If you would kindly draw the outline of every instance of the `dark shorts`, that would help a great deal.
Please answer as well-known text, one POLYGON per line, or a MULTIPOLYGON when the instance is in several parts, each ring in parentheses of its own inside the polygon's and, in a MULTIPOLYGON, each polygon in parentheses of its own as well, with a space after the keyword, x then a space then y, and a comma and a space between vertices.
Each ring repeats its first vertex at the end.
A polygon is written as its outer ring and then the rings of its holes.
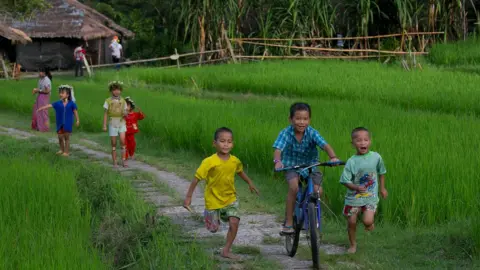
POLYGON ((119 63, 120 62, 120 58, 115 57, 117 56, 112 56, 112 62, 115 63, 119 63))
MULTIPOLYGON (((310 175, 312 179, 314 184, 319 185, 321 185, 323 181, 323 176, 321 172, 317 171, 315 172, 314 172, 310 175)), ((288 171, 286 172, 285 173, 285 177, 287 181, 289 181, 294 178, 299 177, 299 174, 295 171, 288 171)))

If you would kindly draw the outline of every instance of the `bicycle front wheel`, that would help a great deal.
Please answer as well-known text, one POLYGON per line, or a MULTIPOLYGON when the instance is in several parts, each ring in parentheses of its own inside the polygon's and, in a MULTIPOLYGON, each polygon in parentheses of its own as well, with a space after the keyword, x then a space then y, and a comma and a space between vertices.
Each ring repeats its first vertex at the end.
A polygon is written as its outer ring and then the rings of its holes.
POLYGON ((312 257, 313 265, 314 269, 319 269, 319 253, 318 240, 317 219, 317 212, 316 205, 314 202, 310 202, 308 206, 309 230, 311 246, 312 257))
POLYGON ((294 257, 297 251, 298 245, 299 243, 300 233, 302 225, 297 223, 297 218, 294 214, 293 219, 293 223, 294 233, 289 235, 285 235, 285 244, 288 256, 293 257, 294 257))

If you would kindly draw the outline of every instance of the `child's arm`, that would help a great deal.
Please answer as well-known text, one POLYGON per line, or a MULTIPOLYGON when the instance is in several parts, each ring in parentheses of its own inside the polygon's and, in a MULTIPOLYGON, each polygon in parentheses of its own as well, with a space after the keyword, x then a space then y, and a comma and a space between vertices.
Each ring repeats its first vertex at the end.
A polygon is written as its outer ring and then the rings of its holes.
POLYGON ((37 112, 50 108, 54 107, 50 104, 43 106, 38 109, 37 112))
POLYGON ((275 169, 280 169, 284 167, 282 162, 281 161, 281 157, 282 151, 279 149, 275 149, 274 153, 275 169))
POLYGON ((72 112, 74 112, 74 115, 76 119, 76 126, 78 127, 80 124, 79 116, 78 114, 78 110, 76 109, 72 112))
POLYGON ((324 150, 328 155, 331 162, 336 162, 340 160, 337 158, 335 153, 333 149, 329 144, 325 144, 323 147, 324 150))
POLYGON ((139 112, 137 112, 137 120, 143 120, 145 117, 144 113, 139 109, 139 112))
POLYGON ((355 191, 359 191, 357 192, 363 193, 367 191, 367 188, 361 185, 356 185, 352 183, 343 183, 343 185, 347 187, 349 189, 355 191))
POLYGON ((107 131, 107 123, 108 115, 107 110, 104 111, 103 124, 103 131, 107 131))
POLYGON ((184 201, 184 205, 183 206, 188 209, 187 207, 189 207, 191 203, 191 199, 194 191, 199 181, 196 177, 191 183, 187 192, 186 197, 184 201))
POLYGON ((380 186, 380 192, 383 199, 386 199, 388 196, 388 192, 385 187, 385 175, 381 175, 379 176, 380 186))
POLYGON ((355 191, 362 193, 366 192, 367 188, 362 185, 357 185, 353 183, 353 180, 354 174, 352 171, 352 161, 348 160, 345 165, 344 169, 340 178, 340 183, 342 184, 349 189, 355 191))
POLYGON ((259 191, 258 190, 254 185, 251 179, 247 176, 245 172, 242 171, 238 173, 238 176, 244 180, 249 186, 249 188, 252 193, 254 192, 258 195, 259 195, 259 191))

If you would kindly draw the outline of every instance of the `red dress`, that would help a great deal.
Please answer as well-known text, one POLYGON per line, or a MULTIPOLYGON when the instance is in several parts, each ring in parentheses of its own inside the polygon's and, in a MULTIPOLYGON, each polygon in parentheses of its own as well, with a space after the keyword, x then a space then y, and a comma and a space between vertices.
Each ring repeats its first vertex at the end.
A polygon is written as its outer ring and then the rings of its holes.
POLYGON ((125 116, 127 130, 126 131, 126 158, 131 157, 133 157, 135 152, 136 144, 134 135, 139 132, 138 125, 138 120, 143 120, 145 116, 142 112, 130 112, 129 114, 125 116))

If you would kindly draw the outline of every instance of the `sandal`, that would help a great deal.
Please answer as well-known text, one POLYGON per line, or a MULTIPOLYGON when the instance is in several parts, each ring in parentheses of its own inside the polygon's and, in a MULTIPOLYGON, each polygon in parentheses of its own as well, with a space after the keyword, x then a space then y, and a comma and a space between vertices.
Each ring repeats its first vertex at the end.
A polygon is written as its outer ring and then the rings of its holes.
POLYGON ((57 152, 56 155, 62 155, 64 152, 60 150, 60 151, 57 152))
POLYGON ((294 226, 286 226, 284 225, 280 233, 281 236, 288 235, 290 235, 296 232, 294 230, 293 227, 294 226))

